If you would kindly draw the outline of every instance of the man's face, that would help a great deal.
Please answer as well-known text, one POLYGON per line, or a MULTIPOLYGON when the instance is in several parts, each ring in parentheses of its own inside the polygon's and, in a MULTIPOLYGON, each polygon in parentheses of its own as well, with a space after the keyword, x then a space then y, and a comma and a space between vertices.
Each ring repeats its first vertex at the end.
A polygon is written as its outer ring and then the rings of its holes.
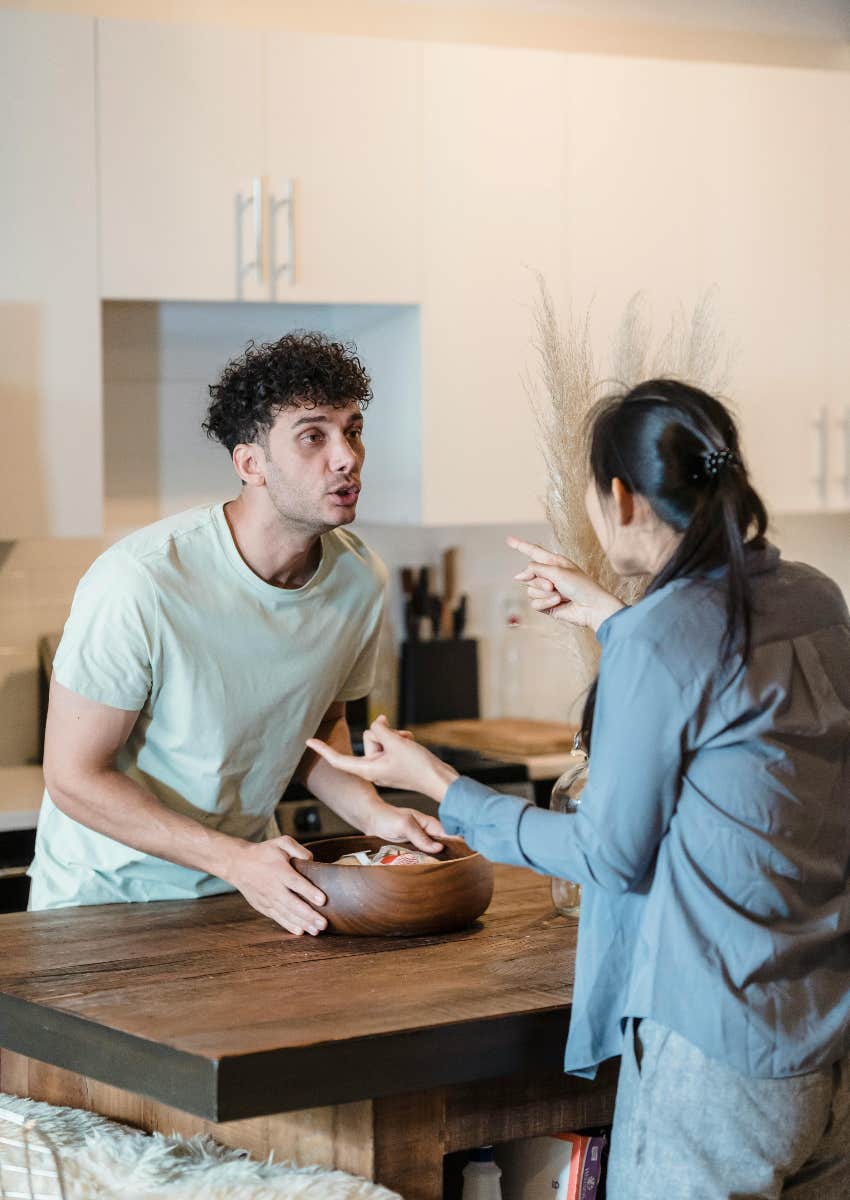
POLYGON ((281 410, 269 432, 265 474, 267 492, 275 509, 287 522, 301 526, 312 532, 322 532, 354 521, 361 484, 360 474, 365 455, 362 437, 363 415, 355 403, 340 410, 320 404, 313 408, 297 407, 281 410))

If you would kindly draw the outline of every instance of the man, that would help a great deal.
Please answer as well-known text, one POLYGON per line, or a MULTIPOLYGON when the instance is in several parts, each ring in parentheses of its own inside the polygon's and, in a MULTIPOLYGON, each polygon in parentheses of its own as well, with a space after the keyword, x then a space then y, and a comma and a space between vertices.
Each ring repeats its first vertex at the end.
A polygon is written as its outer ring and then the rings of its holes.
POLYGON ((238 889, 252 906, 295 934, 321 932, 323 894, 290 864, 311 853, 271 825, 277 800, 294 774, 347 821, 369 833, 434 851, 443 832, 435 818, 385 805, 372 786, 336 770, 303 747, 312 734, 344 752, 351 749, 344 702, 366 695, 372 686, 385 582, 384 566, 347 527, 354 519, 361 485, 363 413, 372 395, 368 376, 353 351, 318 334, 291 334, 270 345, 254 346, 228 365, 212 393, 204 429, 227 448, 243 487, 237 499, 187 512, 135 532, 102 554, 79 584, 54 663, 45 744, 45 783, 32 875, 31 908, 197 897, 238 889))

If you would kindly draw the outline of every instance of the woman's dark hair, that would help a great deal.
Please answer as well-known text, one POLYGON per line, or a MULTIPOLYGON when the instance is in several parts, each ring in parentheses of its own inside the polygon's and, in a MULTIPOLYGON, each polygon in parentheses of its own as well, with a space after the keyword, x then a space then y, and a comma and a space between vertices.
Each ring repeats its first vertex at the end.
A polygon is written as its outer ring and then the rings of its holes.
MULTIPOLYGON (((591 479, 601 495, 611 494, 613 478, 618 478, 630 492, 644 496, 657 516, 683 536, 674 553, 648 586, 647 595, 678 578, 702 576, 719 567, 725 567, 727 623, 720 651, 724 664, 740 650, 742 667, 750 655, 752 599, 745 561, 747 547, 762 547, 767 526, 766 508, 749 481, 740 450, 738 433, 733 417, 721 402, 700 389, 672 379, 654 379, 639 384, 630 391, 605 397, 589 414, 587 431, 591 479)), ((595 682, 587 697, 581 727, 589 750, 596 693, 595 682)))
POLYGON ((211 401, 202 426, 207 436, 222 443, 230 453, 240 443, 265 441, 277 415, 284 408, 324 405, 339 409, 355 403, 364 411, 372 397, 370 379, 352 345, 333 341, 320 332, 295 331, 287 334, 275 342, 264 344, 249 343, 243 354, 227 363, 218 382, 209 387, 211 401))

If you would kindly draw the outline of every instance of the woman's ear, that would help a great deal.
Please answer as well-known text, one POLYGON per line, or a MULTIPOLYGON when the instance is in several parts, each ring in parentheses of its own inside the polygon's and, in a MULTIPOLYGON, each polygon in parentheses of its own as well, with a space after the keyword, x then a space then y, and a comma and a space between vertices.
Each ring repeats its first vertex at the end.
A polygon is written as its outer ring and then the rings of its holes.
POLYGON ((633 494, 627 489, 620 479, 615 477, 612 481, 611 493, 618 522, 620 526, 627 526, 632 523, 635 513, 635 503, 633 494))
POLYGON ((257 443, 240 443, 233 449, 232 458, 235 469, 244 484, 251 486, 262 486, 265 482, 265 457, 262 447, 257 443))

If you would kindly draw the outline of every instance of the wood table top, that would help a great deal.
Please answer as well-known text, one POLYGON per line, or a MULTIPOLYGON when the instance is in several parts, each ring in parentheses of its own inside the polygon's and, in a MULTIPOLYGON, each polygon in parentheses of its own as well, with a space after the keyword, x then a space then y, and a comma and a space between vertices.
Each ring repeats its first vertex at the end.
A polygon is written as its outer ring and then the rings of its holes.
POLYGON ((577 924, 553 912, 549 880, 521 868, 496 867, 496 889, 491 907, 471 929, 456 934, 413 938, 294 937, 252 910, 239 894, 190 901, 86 907, 0 916, 0 1046, 219 1121, 325 1105, 510 1074, 557 1069, 563 1052, 572 990, 577 924))

